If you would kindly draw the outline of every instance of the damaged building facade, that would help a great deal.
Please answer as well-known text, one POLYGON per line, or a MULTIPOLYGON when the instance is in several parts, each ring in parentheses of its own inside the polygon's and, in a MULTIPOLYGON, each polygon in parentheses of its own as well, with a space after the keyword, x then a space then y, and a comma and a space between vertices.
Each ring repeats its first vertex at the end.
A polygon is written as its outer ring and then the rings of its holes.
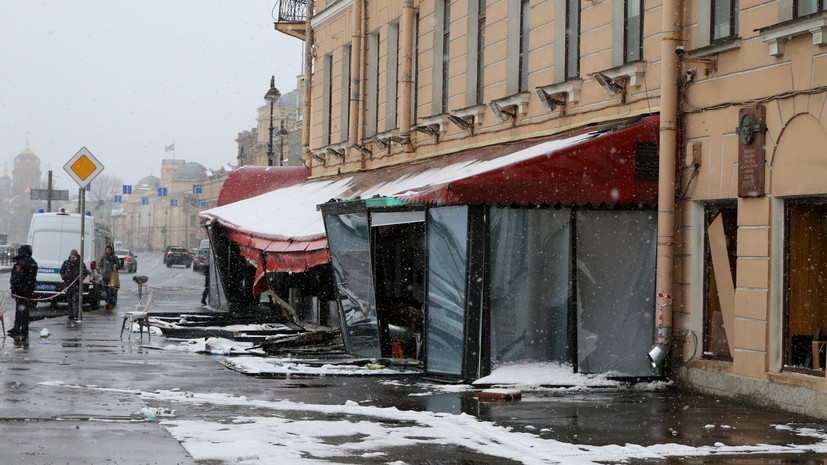
POLYGON ((681 169, 674 283, 675 341, 683 360, 690 362, 678 372, 678 379, 705 392, 726 395, 827 419, 827 385, 824 377, 827 316, 824 281, 827 271, 824 249, 827 221, 824 143, 827 137, 824 107, 827 92, 822 32, 826 19, 823 3, 777 1, 769 2, 723 2, 729 7, 715 10, 708 1, 687 2, 684 29, 686 57, 683 74, 681 169))
POLYGON ((825 176, 823 110, 827 88, 821 83, 823 7, 805 2, 659 1, 408 0, 401 2, 357 0, 280 0, 275 29, 306 41, 303 140, 309 180, 206 212, 212 223, 267 236, 264 244, 247 237, 247 264, 260 277, 287 269, 280 261, 289 252, 325 251, 335 290, 332 296, 349 350, 357 355, 420 358, 427 374, 454 380, 474 380, 507 363, 560 362, 580 372, 639 378, 672 373, 688 387, 824 417, 824 298, 825 176), (247 221, 244 211, 282 219, 247 221))
POLYGON ((571 366, 573 371, 631 377, 655 376, 646 354, 655 333, 654 313, 659 127, 657 64, 645 67, 646 53, 655 64, 660 44, 642 25, 643 6, 617 11, 610 3, 581 10, 572 4, 517 2, 334 2, 310 4, 282 1, 276 29, 307 41, 304 142, 310 179, 202 213, 214 231, 224 231, 247 288, 239 298, 265 291, 270 276, 296 270, 279 261, 293 251, 326 250, 329 261, 320 266, 330 266, 335 286, 333 298, 348 349, 358 356, 422 359, 427 374, 458 380, 474 380, 507 363, 556 362, 571 366), (270 211, 275 218, 250 220, 251 212, 261 216, 270 211))

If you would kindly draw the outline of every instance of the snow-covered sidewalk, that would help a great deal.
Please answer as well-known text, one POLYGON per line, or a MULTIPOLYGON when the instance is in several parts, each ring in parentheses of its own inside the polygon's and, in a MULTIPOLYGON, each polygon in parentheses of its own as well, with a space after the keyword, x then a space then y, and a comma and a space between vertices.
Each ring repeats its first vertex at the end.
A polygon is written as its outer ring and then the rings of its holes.
MULTIPOLYGON (((374 463, 400 465, 412 463, 398 459, 400 450, 438 446, 461 448, 527 465, 623 463, 635 459, 656 459, 731 455, 790 454, 791 458, 802 453, 827 454, 827 434, 801 425, 771 425, 767 426, 808 440, 806 445, 774 445, 766 444, 730 445, 720 442, 702 447, 672 442, 646 446, 635 444, 592 445, 566 442, 547 438, 546 431, 522 432, 468 415, 406 410, 362 405, 358 401, 348 400, 339 405, 304 403, 292 401, 265 401, 225 394, 162 390, 151 392, 104 388, 96 386, 71 386, 53 381, 47 384, 60 388, 114 391, 137 395, 152 408, 195 406, 225 412, 229 409, 243 409, 251 413, 229 416, 214 421, 160 416, 156 420, 179 440, 196 461, 217 461, 242 465, 263 463, 306 464, 352 463, 354 458, 370 459, 374 463)), ((706 425, 701 428, 730 428, 723 425, 706 425)))

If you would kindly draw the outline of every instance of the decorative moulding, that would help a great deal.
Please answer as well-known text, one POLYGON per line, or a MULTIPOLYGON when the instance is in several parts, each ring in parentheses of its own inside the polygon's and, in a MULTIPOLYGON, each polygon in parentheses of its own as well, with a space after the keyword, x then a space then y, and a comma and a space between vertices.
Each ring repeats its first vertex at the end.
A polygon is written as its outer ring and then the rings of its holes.
POLYGON ((445 131, 445 127, 449 120, 447 116, 448 115, 441 114, 420 118, 419 122, 413 129, 417 131, 435 136, 445 131))
POLYGON ((769 55, 774 56, 780 56, 784 54, 784 47, 786 41, 801 35, 812 34, 812 44, 822 46, 827 44, 827 12, 823 12, 812 15, 787 21, 770 26, 762 28, 756 30, 764 42, 768 44, 769 48, 769 55))
POLYGON ((629 86, 639 86, 643 81, 645 70, 645 63, 641 61, 636 61, 601 71, 600 73, 614 81, 625 78, 629 86))

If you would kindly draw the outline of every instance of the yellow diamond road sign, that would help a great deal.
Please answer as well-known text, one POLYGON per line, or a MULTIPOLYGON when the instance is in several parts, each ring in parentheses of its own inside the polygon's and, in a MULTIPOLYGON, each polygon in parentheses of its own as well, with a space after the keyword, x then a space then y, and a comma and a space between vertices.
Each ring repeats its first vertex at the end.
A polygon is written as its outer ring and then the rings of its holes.
POLYGON ((80 187, 85 187, 99 174, 103 171, 104 167, 92 154, 86 147, 82 147, 64 166, 64 170, 75 180, 80 187))

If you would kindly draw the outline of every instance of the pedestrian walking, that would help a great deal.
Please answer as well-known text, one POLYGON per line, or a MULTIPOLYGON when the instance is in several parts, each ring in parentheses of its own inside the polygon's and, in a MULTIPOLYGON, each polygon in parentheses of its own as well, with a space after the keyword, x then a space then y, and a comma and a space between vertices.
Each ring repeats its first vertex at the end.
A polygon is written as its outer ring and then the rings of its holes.
POLYGON ((64 261, 60 269, 60 275, 64 283, 65 293, 69 307, 69 320, 77 320, 79 313, 79 294, 83 278, 89 274, 88 270, 86 269, 85 264, 81 266, 81 261, 77 250, 71 249, 68 259, 64 261), (80 267, 83 266, 83 276, 81 276, 80 267))
POLYGON ((10 291, 15 299, 16 305, 15 320, 13 328, 8 331, 8 334, 12 336, 21 336, 27 340, 28 336, 30 314, 29 312, 30 308, 36 307, 36 303, 33 299, 38 269, 38 264, 32 257, 32 249, 30 245, 21 245, 18 250, 17 254, 14 258, 14 265, 10 277, 10 291))
POLYGON ((201 305, 205 306, 209 303, 207 300, 209 295, 210 281, 210 265, 208 260, 203 267, 205 276, 205 280, 204 289, 202 293, 201 305))
POLYGON ((103 254, 98 261, 98 268, 100 271, 100 276, 105 288, 106 305, 106 309, 110 309, 114 308, 117 302, 117 289, 110 284, 111 282, 113 271, 117 272, 118 264, 118 257, 114 254, 112 245, 107 245, 103 254))

